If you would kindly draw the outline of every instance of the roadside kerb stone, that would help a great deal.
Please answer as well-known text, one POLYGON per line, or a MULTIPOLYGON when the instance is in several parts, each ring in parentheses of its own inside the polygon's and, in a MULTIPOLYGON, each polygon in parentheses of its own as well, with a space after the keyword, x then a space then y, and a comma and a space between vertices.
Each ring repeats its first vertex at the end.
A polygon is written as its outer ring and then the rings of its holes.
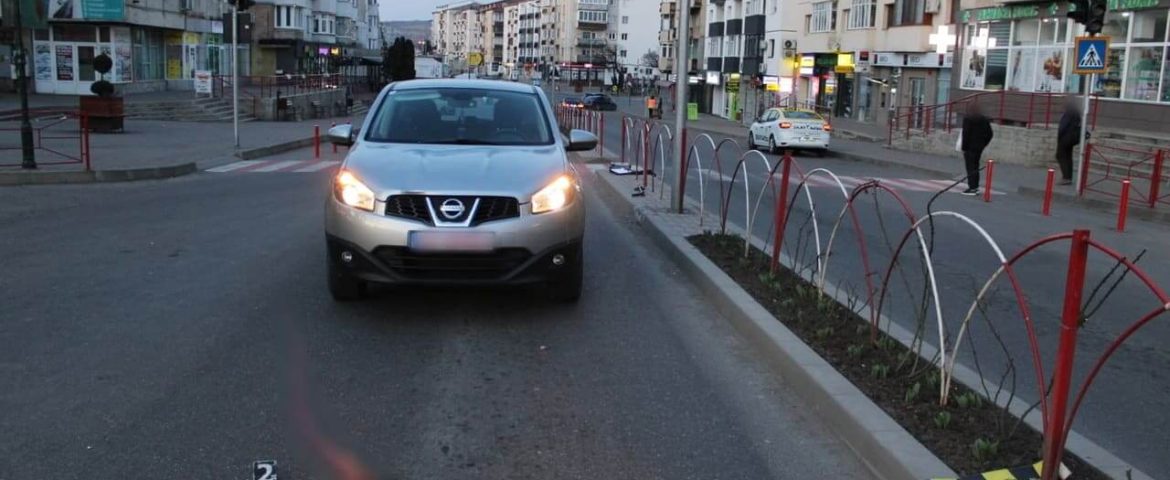
MULTIPOLYGON (((310 146, 312 146, 314 138, 310 137, 303 138, 250 149, 245 149, 237 151, 235 156, 243 160, 250 160, 260 158, 290 151, 310 146)), ((321 143, 323 148, 327 148, 327 143, 322 135, 321 143)))
MULTIPOLYGON (((1119 202, 1110 201, 1098 198, 1080 197, 1074 194, 1060 191, 1053 191, 1053 197, 1054 203, 1085 208, 1104 213, 1117 215, 1119 208, 1119 202)), ((1170 224, 1170 206, 1163 206, 1163 210, 1150 209, 1146 207, 1131 204, 1127 214, 1131 217, 1142 220, 1170 224)), ((1034 187, 1021 186, 1017 188, 1017 193, 1033 198, 1043 199, 1045 191, 1034 187)))
MULTIPOLYGON (((864 397, 853 385, 786 328, 731 279, 684 238, 701 232, 697 214, 669 214, 669 204, 656 192, 647 192, 647 196, 636 199, 628 196, 635 186, 631 178, 611 175, 603 168, 591 166, 601 186, 601 196, 613 207, 622 212, 631 213, 644 225, 648 225, 652 237, 683 269, 754 344, 769 357, 771 365, 794 385, 802 396, 823 410, 832 405, 835 412, 826 412, 826 417, 847 443, 869 464, 871 450, 862 450, 855 446, 855 441, 865 440, 871 448, 879 432, 863 429, 842 419, 843 425, 837 425, 836 418, 845 416, 841 407, 842 382, 864 397), (773 338, 750 324, 772 323, 783 328, 790 338, 773 338), (803 362, 807 358, 781 352, 800 349, 793 342, 809 350, 819 363, 815 365, 803 362), (695 267, 705 263, 711 268, 705 269, 695 267), (723 279, 731 283, 720 282, 711 278, 723 279), (725 290, 739 290, 734 295, 725 290)), ((1066 449, 1115 480, 1153 480, 1149 476, 1074 430, 1069 433, 1066 449)), ((998 398, 997 404, 1038 431, 1042 431, 1041 413, 1019 398, 998 398)), ((982 378, 974 371, 962 364, 955 364, 954 379, 975 391, 984 391, 982 378)), ((913 343, 914 334, 882 314, 878 321, 889 326, 887 333, 907 347, 913 343)), ((847 292, 826 279, 824 292, 844 307, 865 304, 852 298, 847 292)), ((926 359, 933 358, 938 349, 923 342, 921 356, 926 359)), ((946 466, 899 425, 901 431, 939 464, 946 466)), ((874 471, 885 478, 931 478, 923 475, 890 477, 870 463, 874 471)), ((765 241, 753 235, 750 242, 757 248, 765 249, 765 241)), ((736 225, 728 223, 728 231, 744 236, 745 232, 736 225)), ((698 202, 687 198, 688 210, 698 212, 698 202)), ((865 401, 891 422, 887 414, 865 397, 865 401)), ((718 224, 718 217, 704 220, 709 229, 718 224)), ((788 267, 794 263, 783 252, 780 261, 788 267)), ((800 272, 806 281, 813 281, 812 272, 800 272)), ((669 199, 668 186, 664 196, 669 199)), ((934 477, 949 476, 935 473, 934 477)))
POLYGON ((33 171, 5 172, 0 174, 0 186, 31 185, 66 184, 121 182, 172 178, 190 174, 198 171, 197 165, 193 163, 183 163, 178 165, 132 169, 81 171, 47 171, 41 172, 33 171))

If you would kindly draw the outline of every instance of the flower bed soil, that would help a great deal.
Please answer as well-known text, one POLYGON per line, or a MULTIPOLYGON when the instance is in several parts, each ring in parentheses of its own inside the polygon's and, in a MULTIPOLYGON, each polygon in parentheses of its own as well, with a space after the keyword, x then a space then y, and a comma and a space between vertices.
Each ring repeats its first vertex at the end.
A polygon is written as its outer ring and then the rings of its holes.
MULTIPOLYGON (((819 294, 813 285, 786 269, 774 276, 769 273, 769 257, 754 247, 745 259, 743 238, 731 235, 702 234, 688 238, 692 243, 785 325, 802 339, 908 431, 954 470, 966 475, 1031 464, 1040 459, 1043 436, 996 405, 961 385, 954 386, 947 407, 939 406, 938 369, 911 353, 900 343, 879 333, 877 342, 871 342, 869 323, 837 302, 819 294), (975 444, 980 440, 998 443, 995 453, 989 448, 978 449, 975 444), (977 396, 979 400, 960 407, 958 399, 971 400, 977 396), (950 415, 949 423, 938 418, 943 411, 950 415), (917 393, 912 392, 914 383, 920 384, 917 393), (886 366, 888 373, 882 376, 881 366, 886 366)), ((1066 452, 1064 463, 1074 473, 1070 478, 1080 480, 1106 480, 1110 478, 1066 452)))

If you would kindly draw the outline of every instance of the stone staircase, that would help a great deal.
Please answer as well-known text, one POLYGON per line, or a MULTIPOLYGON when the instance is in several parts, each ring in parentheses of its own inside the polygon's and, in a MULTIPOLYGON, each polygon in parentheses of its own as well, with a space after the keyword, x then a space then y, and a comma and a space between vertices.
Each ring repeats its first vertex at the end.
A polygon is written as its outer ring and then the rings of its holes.
POLYGON ((1111 175, 1115 177, 1127 174, 1135 178, 1150 179, 1155 165, 1153 159, 1158 150, 1164 150, 1163 178, 1170 177, 1170 136, 1145 132, 1099 129, 1094 132, 1091 142, 1095 150, 1091 159, 1090 170, 1100 174, 1111 168, 1111 175), (1127 164, 1135 164, 1131 168, 1127 164))
MULTIPOLYGON (((229 100, 221 98, 203 98, 199 99, 152 102, 127 102, 124 107, 126 118, 142 120, 157 120, 203 122, 232 122, 232 107, 229 100)), ((245 106, 241 104, 240 121, 245 122, 255 120, 252 116, 245 113, 245 106)))

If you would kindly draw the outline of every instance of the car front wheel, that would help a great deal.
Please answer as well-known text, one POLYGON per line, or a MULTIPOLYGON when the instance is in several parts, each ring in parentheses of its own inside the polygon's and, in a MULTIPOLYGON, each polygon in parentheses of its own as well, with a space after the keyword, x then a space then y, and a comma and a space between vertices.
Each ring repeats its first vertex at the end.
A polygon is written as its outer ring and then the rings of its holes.
POLYGON ((569 257, 569 262, 558 275, 547 283, 549 297, 554 301, 562 303, 576 303, 581 297, 583 286, 583 277, 584 263, 582 246, 578 245, 569 257))
POLYGON ((755 145, 754 136, 754 132, 753 132, 749 130, 748 134, 748 138, 747 147, 749 151, 758 149, 756 143, 755 145))
POLYGON ((334 300, 343 302, 357 300, 364 296, 366 289, 366 283, 339 268, 332 261, 328 261, 328 267, 327 278, 329 290, 334 300))
POLYGON ((776 144, 775 138, 774 136, 770 136, 769 138, 768 153, 775 154, 779 153, 776 144))

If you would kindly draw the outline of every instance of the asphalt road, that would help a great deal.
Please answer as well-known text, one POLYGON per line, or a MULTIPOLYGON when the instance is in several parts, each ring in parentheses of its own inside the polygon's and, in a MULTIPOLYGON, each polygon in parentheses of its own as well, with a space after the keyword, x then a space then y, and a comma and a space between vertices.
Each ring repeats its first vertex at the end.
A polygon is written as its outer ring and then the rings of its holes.
POLYGON ((282 479, 329 478, 327 460, 388 478, 869 478, 863 466, 754 356, 688 282, 656 251, 589 193, 586 292, 579 306, 551 305, 529 290, 386 290, 361 303, 335 304, 324 284, 322 200, 328 189, 328 172, 201 174, 168 182, 0 189, 0 386, 0 478, 251 478, 251 461, 276 459, 282 479))
MULTIPOLYGON (((1090 391, 1073 428, 1157 479, 1170 469, 1170 416, 1170 377, 1164 366, 1170 364, 1170 316, 1141 329, 1112 357, 1090 391)), ((1170 253, 1166 249, 1166 226, 1131 220, 1125 234, 1114 231, 1114 216, 1055 204, 1051 218, 1039 215, 1040 201, 1015 194, 1015 179, 999 178, 992 204, 953 193, 942 194, 932 205, 933 211, 948 210, 965 214, 985 228, 1008 257, 1044 236, 1089 227, 1094 238, 1131 257, 1146 251, 1141 263, 1164 290, 1170 290, 1170 253)), ((1004 384, 1030 403, 1039 398, 1027 337, 1015 299, 1007 282, 1000 281, 986 303, 987 315, 998 331, 994 334, 979 315, 958 360, 993 379, 987 390, 994 395, 999 378, 1009 371, 1004 384)), ((990 247, 975 230, 950 217, 935 222, 925 235, 934 242, 933 263, 939 286, 944 323, 952 340, 977 293, 999 264, 990 247)), ((1048 378, 1058 337, 1068 253, 1068 242, 1038 250, 1017 268, 1035 323, 1048 378)), ((1078 388, 1089 367, 1125 328, 1156 306, 1155 298, 1132 275, 1125 278, 1080 331, 1074 388, 1078 388)), ((939 345, 933 301, 924 302, 924 269, 912 244, 902 255, 882 312, 913 332, 924 319, 924 340, 933 345, 939 345)), ((890 195, 864 196, 857 211, 871 262, 869 279, 879 288, 895 247, 909 226, 899 205, 890 195)), ((829 260, 827 279, 865 299, 866 279, 855 232, 847 216, 829 260)), ((944 180, 905 169, 799 154, 796 161, 806 170, 821 167, 854 179, 880 178, 891 179, 944 180)), ((802 257, 804 265, 815 267, 809 204, 803 193, 797 200, 785 243, 786 254, 802 257)), ((811 190, 822 240, 825 244, 845 202, 839 189, 820 186, 811 190)), ((775 196, 767 188, 752 231, 762 238, 771 238, 775 196)), ((730 222, 741 227, 746 223, 742 174, 731 194, 730 222)), ((1106 276, 1115 264, 1101 255, 1091 255, 1087 284, 1092 288, 1106 276)), ((935 192, 899 190, 909 206, 919 215, 927 211, 935 192)), ((751 206, 768 179, 761 162, 751 160, 751 206)), ((708 212, 720 210, 718 176, 709 176, 704 197, 708 212)), ((686 195, 698 203, 700 177, 693 164, 686 195)), ((617 127, 605 131, 607 149, 618 152, 622 139, 617 127)), ((606 126, 620 126, 620 112, 608 112, 606 126)), ((637 114, 640 107, 618 98, 619 108, 637 114)), ((875 145, 874 150, 886 156, 898 153, 875 145)), ((740 153, 728 147, 725 158, 737 159, 740 153)), ((666 162, 670 172, 676 160, 671 156, 666 162)), ((703 154, 710 167, 710 152, 704 148, 703 154)), ((725 166, 730 176, 735 163, 725 166)), ((773 166, 779 158, 767 155, 773 166)), ((1099 302, 1108 287, 1095 296, 1099 302)), ((746 145, 746 131, 738 141, 746 145)), ((691 138, 702 132, 693 129, 691 138)), ((716 141, 724 136, 712 134, 716 141)))

